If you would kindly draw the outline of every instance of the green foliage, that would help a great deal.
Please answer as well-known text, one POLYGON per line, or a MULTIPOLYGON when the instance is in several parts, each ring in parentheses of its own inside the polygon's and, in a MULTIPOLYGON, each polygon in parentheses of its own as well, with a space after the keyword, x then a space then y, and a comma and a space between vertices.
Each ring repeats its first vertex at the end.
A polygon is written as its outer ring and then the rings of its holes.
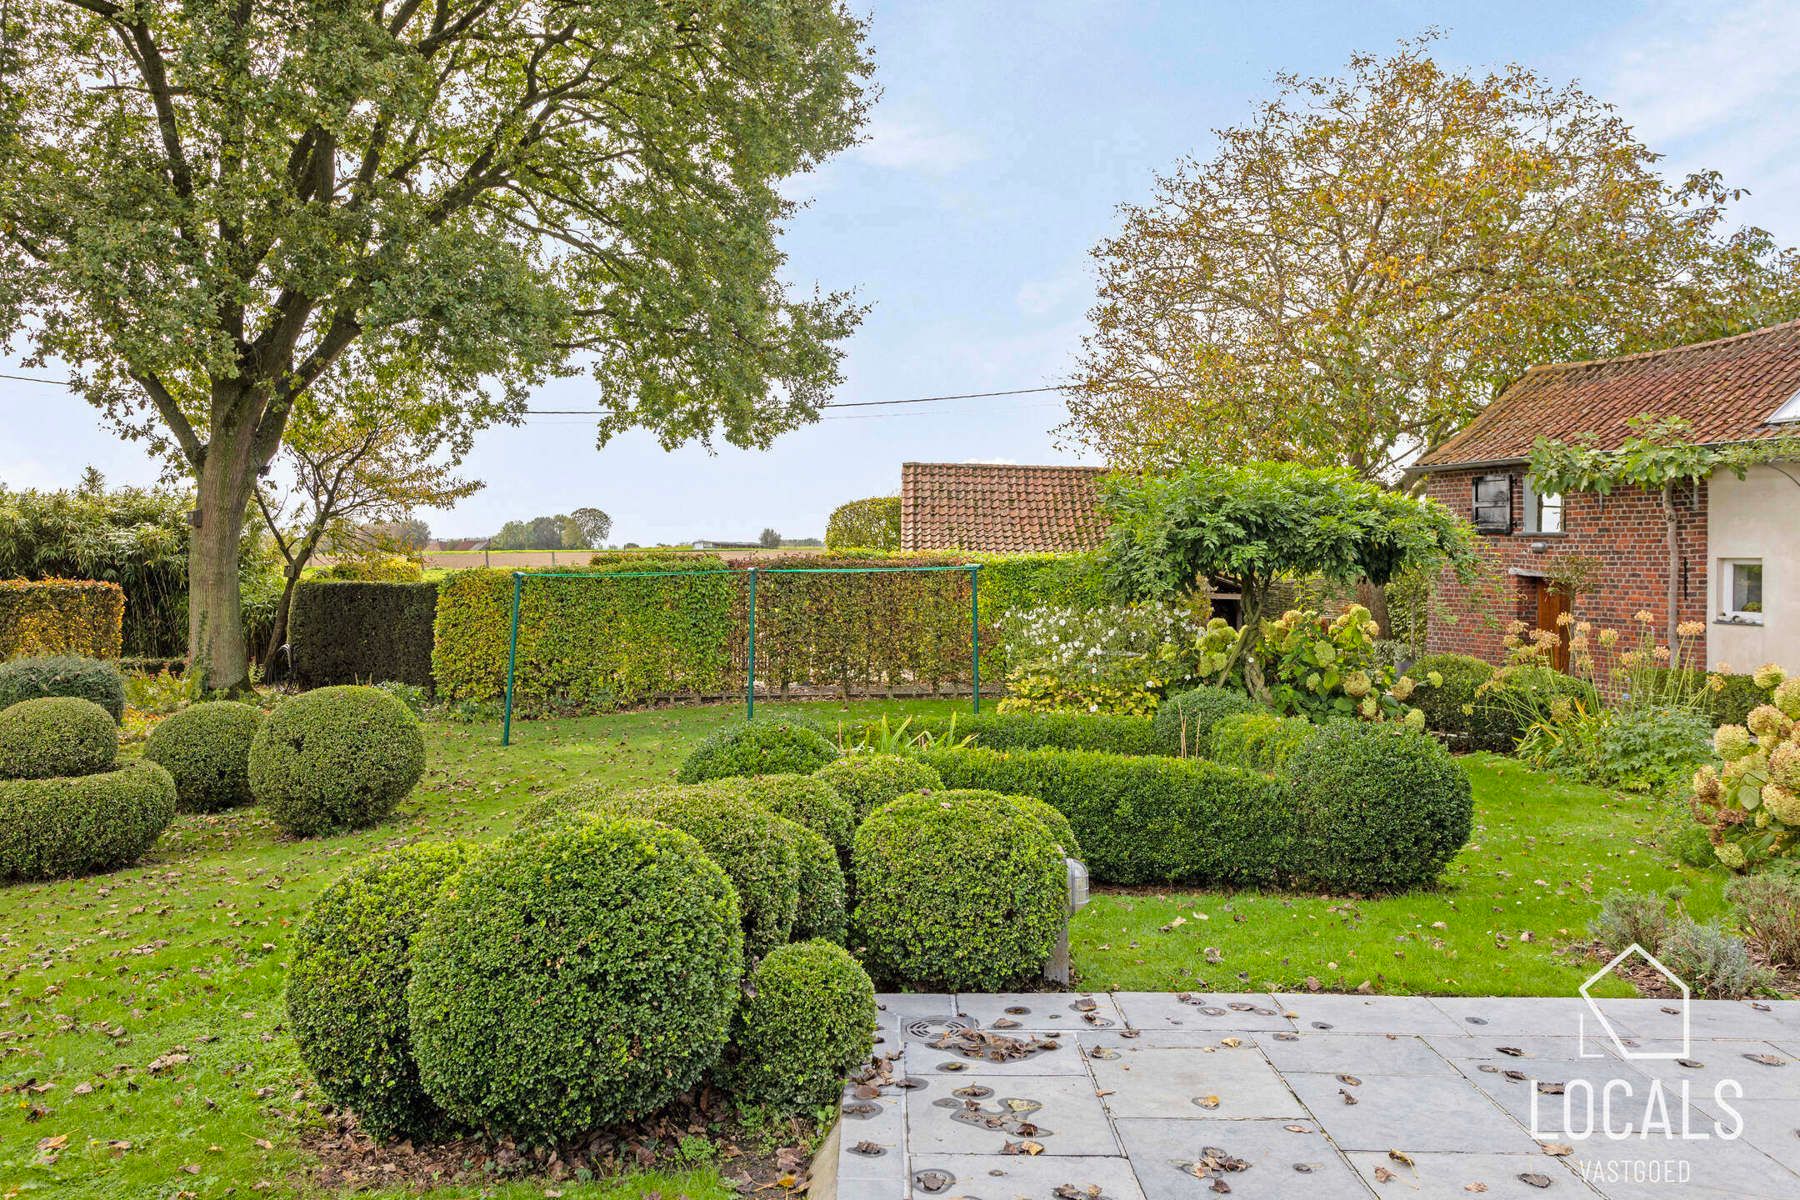
POLYGON ((852 842, 856 822, 851 803, 825 779, 815 775, 783 774, 765 774, 742 779, 739 786, 747 797, 772 812, 799 824, 819 834, 839 853, 847 858, 852 842))
MULTIPOLYGON (((1380 660, 1375 627, 1366 608, 1353 603, 1332 620, 1314 611, 1289 610, 1276 620, 1263 622, 1259 662, 1273 709, 1284 715, 1302 715, 1315 722, 1339 717, 1369 720, 1409 718, 1407 701, 1413 690, 1413 681, 1380 660)), ((1410 718, 1416 726, 1423 729, 1423 714, 1410 718)))
POLYGON ((1534 729, 1520 749, 1520 756, 1537 767, 1563 771, 1580 780, 1632 791, 1659 791, 1690 779, 1697 768, 1712 759, 1712 725, 1706 716, 1686 709, 1636 706, 1594 712, 1571 706, 1566 716, 1534 729))
POLYGON ((0 579, 0 660, 22 656, 75 655, 116 660, 120 655, 124 596, 117 584, 91 581, 54 579, 32 580, 0 579))
POLYGON ((676 775, 680 783, 696 783, 719 778, 765 774, 809 774, 840 756, 836 746, 819 729, 784 718, 765 718, 732 725, 707 737, 684 762, 676 775))
POLYGON ((556 823, 506 840, 469 866, 431 909, 413 942, 407 1001, 414 1056, 425 1091, 448 1116, 470 1127, 546 1142, 652 1113, 699 1080, 724 1047, 744 970, 741 920, 733 884, 697 841, 678 831, 643 820, 597 817, 556 823))
POLYGON ((1632 432, 1615 450, 1600 450, 1593 434, 1581 435, 1566 443, 1540 437, 1534 441, 1529 470, 1542 493, 1594 492, 1603 495, 1622 488, 1641 487, 1657 493, 1671 484, 1700 482, 1719 471, 1728 471, 1742 480, 1751 466, 1800 458, 1800 437, 1788 436, 1740 442, 1706 443, 1694 441, 1691 422, 1681 418, 1642 413, 1626 421, 1632 432))
POLYGON ((816 940, 782 946, 764 958, 750 974, 746 997, 733 1021, 730 1045, 721 1073, 728 1089, 741 1101, 772 1105, 794 1112, 835 1102, 841 1093, 844 1077, 869 1057, 878 1016, 873 985, 864 969, 839 946, 816 940))
POLYGON ((0 780, 0 881, 51 879, 113 870, 137 861, 155 842, 177 811, 173 778, 160 766, 139 760, 106 772, 63 778, 0 780))
POLYGON ((873 975, 912 990, 998 991, 1029 981, 1044 965, 1067 919, 1066 869, 1054 837, 1042 823, 992 792, 949 790, 897 799, 872 813, 857 830, 854 858, 857 897, 853 926, 873 975))
POLYGON ((1701 766, 1693 778, 1692 812, 1707 831, 1718 860, 1736 871, 1786 859, 1800 849, 1800 677, 1789 677, 1779 665, 1767 664, 1753 678, 1768 700, 1752 709, 1743 725, 1723 725, 1713 732, 1713 746, 1722 762, 1716 769, 1711 763, 1701 766))
POLYGON ((402 703, 377 689, 363 685, 321 688, 286 701, 264 722, 253 740, 249 761, 249 782, 255 799, 284 831, 294 836, 311 836, 367 827, 384 819, 417 783, 425 767, 424 741, 418 721, 402 703))
POLYGON ((1224 670, 1235 636, 1223 620, 1214 619, 1210 626, 1187 606, 1172 604, 1132 604, 1090 609, 1051 607, 1011 614, 1002 631, 1008 655, 1007 695, 998 705, 1002 713, 1068 710, 1149 716, 1166 689, 1188 685, 1224 670), (1208 635, 1223 632, 1223 640, 1208 635))
POLYGON ((294 675, 308 686, 396 681, 422 688, 432 685, 433 640, 438 598, 438 584, 305 580, 296 587, 289 629, 294 675))
POLYGON ((1741 925, 1759 944, 1769 962, 1788 967, 1800 967, 1800 873, 1776 868, 1754 875, 1735 878, 1727 887, 1726 896, 1734 907, 1741 925))
POLYGON ((642 817, 663 823, 691 835, 724 870, 738 894, 744 927, 744 952, 753 960, 789 940, 796 919, 801 869, 796 834, 805 827, 775 814, 744 793, 739 780, 720 780, 692 786, 665 786, 624 793, 608 786, 578 783, 548 796, 525 817, 523 827, 532 828, 599 814, 642 817))
MULTIPOLYGON (((321 569, 301 583, 301 588, 311 583, 350 582, 372 583, 417 584, 423 580, 423 566, 418 560, 399 554, 388 554, 351 558, 321 569)), ((435 605, 435 587, 432 600, 435 605)))
POLYGON ((286 989, 286 1008, 300 1056, 333 1104, 356 1111, 364 1127, 378 1138, 405 1136, 429 1138, 448 1132, 443 1116, 422 1089, 413 1055, 406 992, 412 973, 411 942, 446 883, 474 857, 470 847, 461 844, 416 843, 363 859, 321 893, 298 929, 286 989))
MULTIPOLYGON (((992 749, 1030 749, 1046 747, 1099 750, 1128 754, 1163 753, 1163 744, 1150 717, 1065 711, 984 713, 974 715, 959 713, 943 716, 909 717, 908 731, 933 743, 966 742, 992 749)), ((867 725, 860 727, 865 738, 876 727, 867 725)))
POLYGON ((913 757, 874 753, 856 753, 833 761, 818 769, 815 776, 826 782, 851 804, 853 816, 853 828, 877 808, 905 794, 942 788, 942 780, 933 768, 913 757))
POLYGON ((1430 885, 1467 841, 1472 831, 1473 809, 1469 779, 1437 740, 1403 726, 1334 722, 1320 728, 1290 756, 1287 768, 1299 831, 1289 869, 1298 883, 1334 892, 1388 892, 1430 885))
POLYGON ((1426 729, 1455 738, 1468 748, 1508 752, 1523 731, 1514 718, 1479 689, 1494 676, 1496 668, 1481 659, 1449 652, 1424 655, 1414 662, 1408 673, 1416 685, 1410 701, 1425 713, 1426 729))
POLYGON ((51 656, 18 659, 0 664, 0 710, 24 700, 49 696, 79 697, 99 705, 117 721, 122 721, 125 707, 124 682, 116 666, 111 662, 74 656, 51 656))
POLYGON ((214 812, 253 802, 248 769, 251 749, 265 716, 260 709, 248 704, 227 701, 195 704, 166 718, 151 730, 143 755, 167 769, 176 782, 179 807, 186 812, 214 812))
POLYGON ((1674 923, 1668 899, 1660 894, 1617 891, 1603 896, 1600 911, 1590 923, 1589 930, 1609 954, 1618 954, 1634 943, 1654 955, 1662 945, 1674 923))
POLYGON ((811 829, 794 822, 792 826, 798 871, 797 884, 798 897, 790 936, 796 941, 820 939, 840 944, 846 942, 848 911, 847 882, 840 854, 826 839, 811 829))
POLYGON ((1007 795, 1002 798, 1015 811, 1040 823, 1050 832, 1062 856, 1079 860, 1083 857, 1081 845, 1068 818, 1058 809, 1036 797, 1025 795, 1007 795))
POLYGON ((882 496, 852 501, 838 507, 830 514, 824 539, 827 550, 837 550, 850 548, 894 551, 900 549, 901 517, 901 499, 897 496, 882 496))
POLYGON ((1003 752, 971 748, 928 752, 923 759, 938 770, 947 787, 1037 797, 1066 815, 1094 882, 1128 886, 1174 884, 1265 886, 1283 882, 1288 861, 1296 853, 1293 811, 1283 781, 1202 760, 1047 749, 1003 752))
POLYGON ((178 666, 174 671, 164 664, 153 673, 145 670, 131 670, 125 675, 124 684, 128 706, 144 714, 168 716, 200 700, 203 694, 203 681, 199 672, 187 673, 178 666))
POLYGON ((45 697, 17 703, 0 711, 0 780, 83 776, 110 769, 116 760, 120 730, 106 711, 90 701, 74 697, 45 697))
MULTIPOLYGON (((1101 480, 1102 507, 1111 522, 1104 551, 1107 580, 1121 597, 1163 601, 1191 593, 1199 580, 1220 579, 1242 594, 1244 629, 1259 632, 1274 582, 1281 577, 1320 575, 1327 581, 1352 583, 1365 578, 1380 586, 1404 571, 1428 571, 1446 563, 1466 575, 1476 562, 1469 525, 1434 501, 1389 490, 1342 469, 1305 467, 1290 463, 1254 462, 1231 466, 1193 465, 1166 475, 1112 475, 1101 480)), ((1234 654, 1254 658, 1260 634, 1253 632, 1238 642, 1234 654)))
POLYGON ((1294 752, 1311 736, 1314 726, 1304 718, 1279 716, 1271 711, 1227 715, 1214 723, 1211 731, 1208 757, 1219 764, 1264 772, 1282 772, 1294 752))
POLYGON ((1686 983, 1695 996, 1713 999, 1741 999, 1768 986, 1768 973, 1752 960, 1745 940, 1712 923, 1702 923, 1683 915, 1677 917, 1655 953, 1661 962, 1686 983))
MULTIPOLYGON (((1203 755, 1209 746, 1213 727, 1226 716, 1268 711, 1264 707, 1239 689, 1204 685, 1168 697, 1156 712, 1152 730, 1159 753, 1170 755, 1203 755)), ((1121 749, 1122 753, 1135 752, 1121 749)))

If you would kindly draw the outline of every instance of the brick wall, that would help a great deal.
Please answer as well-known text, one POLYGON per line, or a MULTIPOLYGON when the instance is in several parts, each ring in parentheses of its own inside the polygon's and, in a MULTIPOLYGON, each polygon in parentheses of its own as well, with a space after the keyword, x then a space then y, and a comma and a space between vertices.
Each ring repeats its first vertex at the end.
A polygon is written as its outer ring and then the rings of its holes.
MULTIPOLYGON (((1576 619, 1592 621, 1597 629, 1612 626, 1629 636, 1636 630, 1633 614, 1646 609, 1655 614, 1657 641, 1668 641, 1665 621, 1668 556, 1660 496, 1639 488, 1607 495, 1575 494, 1565 497, 1564 534, 1523 533, 1523 468, 1436 471, 1428 479, 1425 493, 1466 519, 1471 517, 1472 480, 1479 475, 1512 474, 1513 533, 1476 535, 1484 569, 1475 584, 1463 585, 1448 571, 1439 579, 1429 620, 1428 650, 1460 652, 1500 663, 1506 624, 1514 618, 1537 624, 1535 577, 1557 573, 1559 561, 1576 557, 1595 559, 1594 590, 1574 596, 1571 608, 1576 619)), ((1707 607, 1707 489, 1704 483, 1695 488, 1681 487, 1676 494, 1683 562, 1678 620, 1705 620, 1707 607)))

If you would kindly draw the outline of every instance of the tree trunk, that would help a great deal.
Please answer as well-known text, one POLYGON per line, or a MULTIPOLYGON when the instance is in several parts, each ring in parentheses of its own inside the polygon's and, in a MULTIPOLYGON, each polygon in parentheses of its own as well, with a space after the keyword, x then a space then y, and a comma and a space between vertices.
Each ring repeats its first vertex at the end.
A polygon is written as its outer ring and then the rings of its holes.
POLYGON ((1381 637, 1390 639, 1396 636, 1390 622, 1390 612, 1384 587, 1375 584, 1366 578, 1357 583, 1357 601, 1369 610, 1372 618, 1378 625, 1381 637))
POLYGON ((1678 515, 1674 499, 1674 485, 1670 483, 1662 488, 1661 501, 1665 521, 1668 555, 1668 570, 1666 600, 1666 618, 1665 635, 1670 654, 1669 665, 1675 667, 1679 641, 1676 631, 1678 623, 1678 607, 1681 565, 1678 515))
POLYGON ((270 638, 262 658, 262 671, 265 679, 273 678, 274 669, 279 652, 286 640, 292 601, 299 579, 302 563, 289 564, 284 574, 284 588, 274 617, 270 638))
POLYGON ((250 463, 252 437, 249 430, 215 432, 199 471, 196 523, 189 554, 189 670, 199 669, 205 688, 233 693, 248 689, 248 661, 238 570, 241 537, 256 466, 250 463))

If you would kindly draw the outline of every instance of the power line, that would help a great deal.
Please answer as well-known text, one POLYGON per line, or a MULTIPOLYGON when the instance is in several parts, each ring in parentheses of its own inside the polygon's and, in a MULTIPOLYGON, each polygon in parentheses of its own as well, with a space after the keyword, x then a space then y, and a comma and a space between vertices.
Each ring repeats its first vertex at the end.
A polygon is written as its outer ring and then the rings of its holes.
POLYGON ((71 386, 71 381, 8 373, 0 373, 0 379, 39 383, 66 387, 71 386))
MULTIPOLYGON (((954 400, 1003 397, 1065 391, 1065 387, 1061 385, 1048 385, 1037 387, 980 392, 949 394, 889 400, 854 402, 828 402, 818 406, 823 409, 878 407, 927 403, 954 400)), ((589 409, 561 410, 526 409, 524 415, 539 416, 597 416, 596 411, 589 409)))

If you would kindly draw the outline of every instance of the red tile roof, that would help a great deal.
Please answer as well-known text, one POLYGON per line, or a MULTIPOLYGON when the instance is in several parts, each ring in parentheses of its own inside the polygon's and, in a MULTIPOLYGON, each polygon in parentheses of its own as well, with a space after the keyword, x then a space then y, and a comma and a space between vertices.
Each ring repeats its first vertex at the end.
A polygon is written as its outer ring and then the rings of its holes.
POLYGON ((1098 546, 1107 524, 1098 511, 1094 480, 1104 469, 1088 467, 908 462, 902 468, 902 549, 912 551, 955 550, 992 553, 1078 551, 1098 546))
POLYGON ((1424 453, 1411 470, 1431 470, 1478 463, 1525 460, 1537 435, 1562 441, 1591 432, 1602 449, 1616 449, 1630 432, 1625 422, 1640 414, 1684 418, 1692 424, 1694 440, 1704 443, 1737 442, 1800 433, 1800 425, 1768 425, 1768 418, 1800 392, 1800 320, 1722 339, 1609 359, 1533 367, 1461 431, 1424 453))

